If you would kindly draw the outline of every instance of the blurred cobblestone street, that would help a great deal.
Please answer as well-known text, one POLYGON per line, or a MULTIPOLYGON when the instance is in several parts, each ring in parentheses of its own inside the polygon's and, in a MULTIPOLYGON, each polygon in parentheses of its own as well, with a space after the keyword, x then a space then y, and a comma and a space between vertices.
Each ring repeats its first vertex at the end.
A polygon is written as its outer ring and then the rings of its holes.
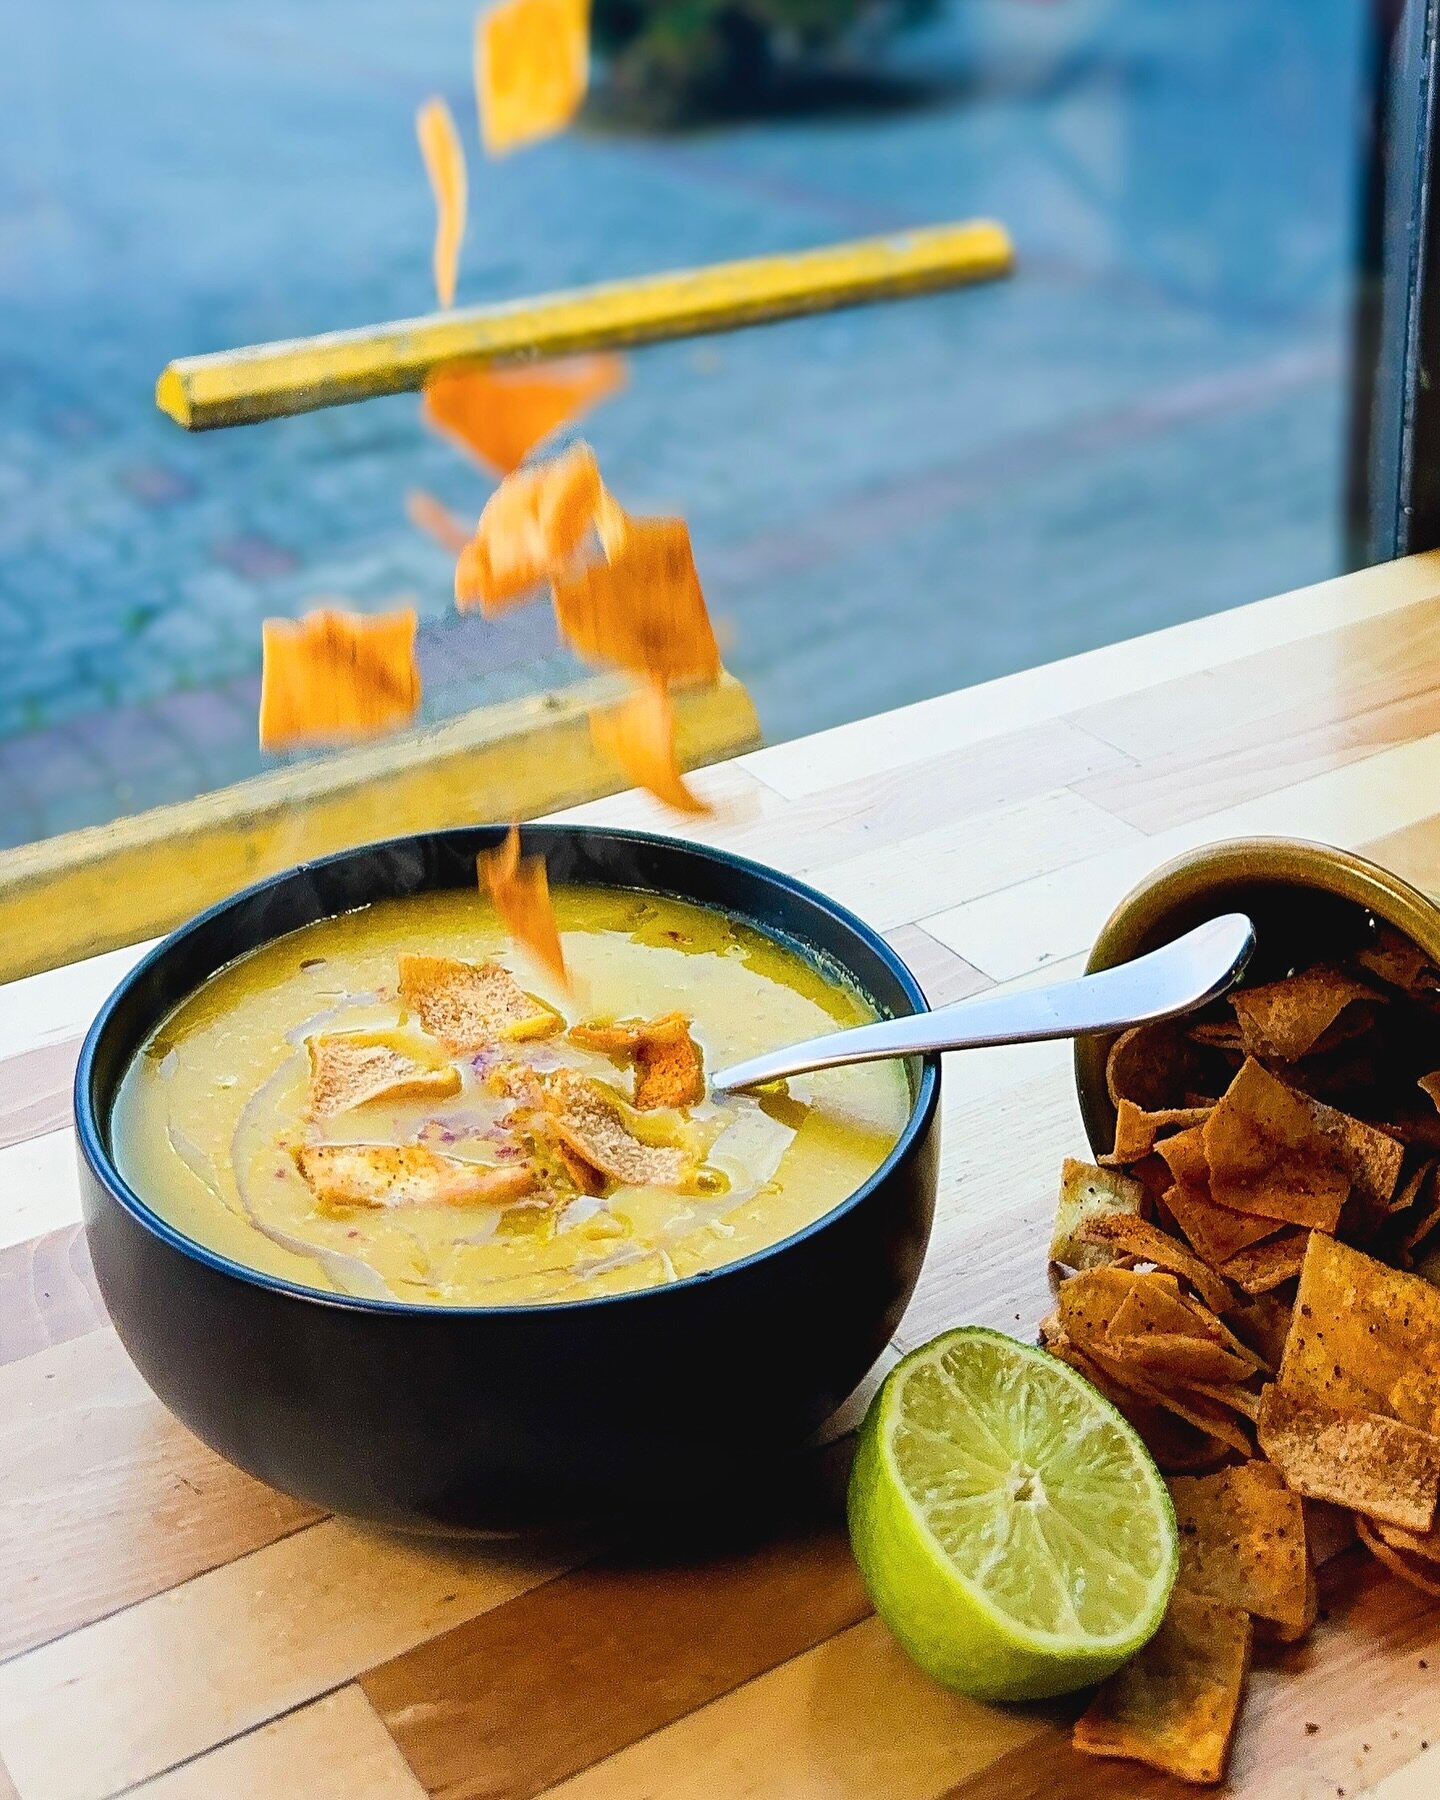
POLYGON ((472 517, 489 491, 483 476, 422 430, 411 396, 191 439, 153 411, 152 382, 170 356, 426 311, 432 211, 412 135, 417 102, 445 92, 468 140, 471 202, 461 303, 978 214, 1007 222, 1021 257, 1016 279, 981 289, 636 354, 628 390, 594 416, 587 431, 622 502, 688 516, 707 593, 774 740, 1336 572, 1361 7, 1356 0, 1195 0, 1181 9, 1135 0, 953 0, 941 22, 895 45, 893 63, 932 84, 923 105, 644 138, 581 131, 493 165, 474 147, 467 2, 132 0, 123 8, 0 0, 6 50, 0 73, 0 848, 181 797, 254 773, 260 620, 331 598, 374 609, 411 595, 420 609, 428 717, 572 678, 541 607, 490 626, 449 610, 450 560, 405 522, 404 491, 424 487, 472 517))

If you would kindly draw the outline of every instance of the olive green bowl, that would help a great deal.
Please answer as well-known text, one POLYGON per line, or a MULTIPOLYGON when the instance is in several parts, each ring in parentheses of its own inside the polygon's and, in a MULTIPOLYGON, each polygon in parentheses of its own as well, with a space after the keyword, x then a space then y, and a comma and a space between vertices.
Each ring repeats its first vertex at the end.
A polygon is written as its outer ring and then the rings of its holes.
MULTIPOLYGON (((1319 843, 1278 838, 1253 838, 1217 842, 1186 853, 1153 872, 1121 901, 1100 931, 1087 962, 1087 972, 1108 968, 1155 948, 1209 918, 1232 910, 1249 914, 1257 927, 1257 949, 1247 980, 1270 980, 1361 937, 1368 915, 1401 931, 1440 964, 1440 906, 1394 873, 1358 855, 1319 843)), ((1112 1148, 1117 1112, 1106 1087, 1106 1063, 1114 1034, 1077 1039, 1074 1052, 1075 1079, 1086 1133, 1096 1154, 1112 1148)))

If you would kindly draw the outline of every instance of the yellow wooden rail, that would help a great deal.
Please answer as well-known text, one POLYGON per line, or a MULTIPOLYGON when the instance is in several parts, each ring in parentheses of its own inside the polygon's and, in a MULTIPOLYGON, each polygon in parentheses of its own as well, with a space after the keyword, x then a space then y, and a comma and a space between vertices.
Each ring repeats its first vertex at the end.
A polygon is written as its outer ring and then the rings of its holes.
MULTIPOLYGON (((612 793, 619 777, 593 749, 587 719, 588 708, 616 697, 616 683, 599 678, 556 693, 479 709, 433 729, 270 772, 211 794, 0 853, 0 983, 159 934, 242 886, 306 858, 400 833, 534 816, 612 793)), ((758 722, 745 689, 727 674, 714 688, 677 693, 678 752, 687 769, 736 755, 759 744, 758 722)))
POLYGON ((994 278, 1009 272, 1013 258, 1009 237, 995 222, 971 221, 787 254, 621 281, 499 305, 456 310, 412 320, 175 360, 157 380, 156 405, 191 431, 248 423, 421 387, 433 372, 457 364, 487 365, 713 333, 994 278))

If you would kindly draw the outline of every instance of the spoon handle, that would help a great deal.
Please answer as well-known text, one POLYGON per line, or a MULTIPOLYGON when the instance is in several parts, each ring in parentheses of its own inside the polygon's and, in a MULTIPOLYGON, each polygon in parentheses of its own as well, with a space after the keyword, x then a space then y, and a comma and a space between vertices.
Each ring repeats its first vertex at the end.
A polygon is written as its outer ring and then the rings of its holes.
POLYGON ((835 1032, 744 1061, 712 1075, 710 1085, 714 1093, 727 1093, 813 1070, 893 1057, 1071 1037, 1119 1030, 1193 1010, 1223 994, 1241 975, 1254 947, 1254 926, 1238 912, 1213 919, 1160 948, 1121 965, 1049 986, 980 996, 939 1009, 835 1032))

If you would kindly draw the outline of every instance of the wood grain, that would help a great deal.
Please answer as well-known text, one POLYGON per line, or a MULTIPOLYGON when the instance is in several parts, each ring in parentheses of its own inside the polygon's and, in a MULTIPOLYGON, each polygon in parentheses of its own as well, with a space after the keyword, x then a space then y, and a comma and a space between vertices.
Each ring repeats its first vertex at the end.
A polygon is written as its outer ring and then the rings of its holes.
POLYGON ((1035 843, 1045 842, 1050 869, 1059 869, 1110 850, 1144 842, 1135 829, 1069 789, 1058 788, 1017 803, 965 815, 908 838, 903 852, 902 878, 897 880, 896 847, 887 841, 837 861, 822 861, 805 871, 815 885, 880 929, 891 928, 1024 880, 1034 868, 1035 843))
POLYGON ((1096 706, 1213 665, 1344 630, 1363 620, 1422 605, 1440 592, 1440 551, 1381 566, 993 680, 959 694, 949 694, 739 757, 737 762, 779 792, 793 798, 823 791, 851 780, 905 767, 920 757, 950 757, 961 767, 965 751, 989 738, 1073 712, 1079 697, 1096 706))
POLYGON ((74 1131, 67 1128, 12 1144, 0 1150, 0 1248, 76 1223, 81 1215, 74 1131))
POLYGON ((1312 711, 1298 707, 1279 717, 1273 715, 1230 737, 1215 736, 1143 762, 1119 777, 1080 784, 1078 791, 1139 829, 1156 832, 1232 804, 1257 797, 1434 732, 1440 724, 1440 705, 1429 690, 1391 697, 1377 681, 1375 700, 1343 718, 1316 720, 1312 711))
POLYGON ((918 982, 932 1008, 945 1005, 982 991, 993 985, 987 978, 917 925, 907 924, 886 931, 886 939, 902 958, 918 982))
POLYGON ((424 1792, 392 1739, 357 1687, 350 1685, 128 1791, 131 1800, 267 1800, 271 1796, 288 1800, 424 1800, 424 1792))
POLYGON ((429 1793, 447 1800, 524 1800, 836 1633, 870 1610, 842 1531, 832 1527, 773 1542, 747 1553, 720 1554, 659 1568, 642 1560, 615 1560, 586 1568, 526 1595, 362 1678, 362 1686, 429 1793))
POLYGON ((26 1053, 0 1059, 0 1148, 64 1128, 71 1120, 71 1094, 80 1038, 70 1038, 51 1044, 43 1044, 26 1053))
POLYGON ((1047 869, 1022 882, 921 921, 932 934, 996 980, 1020 975, 1087 947, 1118 900, 1144 875, 1181 852, 1221 838, 1275 834, 1319 839, 1347 847, 1410 827, 1431 816, 1440 775, 1440 737, 1440 732, 1333 770, 1053 872, 1047 869))
POLYGON ((28 1649, 266 1545, 317 1518, 316 1511, 255 1482, 205 1448, 168 1415, 144 1385, 108 1327, 0 1368, 0 1657, 28 1649))
POLYGON ((513 1549, 453 1547, 417 1539, 403 1541, 334 1520, 327 1520, 0 1665, 0 1750, 26 1800, 96 1800, 162 1771, 352 1679, 355 1675, 555 1575, 557 1564, 513 1549))
MULTIPOLYGON (((1018 731, 1003 731, 971 746, 963 760, 929 754, 924 737, 917 739, 914 760, 893 771, 870 772, 788 801, 736 762, 695 777, 698 790, 717 805, 714 816, 686 823, 684 835, 810 877, 824 864, 881 851, 929 830, 956 829, 971 815, 990 815, 1065 788, 1087 776, 1131 766, 1127 755, 1068 722, 1052 719, 1018 731)), ((675 834, 675 817, 648 796, 632 794, 570 810, 559 817, 577 822, 602 822, 675 834)), ((985 868, 984 852, 974 845, 966 863, 971 870, 985 868)))
POLYGON ((1087 1154, 1074 1099, 1052 1080, 1041 1079, 1014 1088, 999 1102, 988 1099, 947 1109, 943 1126, 941 1195, 930 1247, 918 1286, 896 1337, 902 1348, 911 1349, 957 1321, 983 1324, 1029 1339, 1050 1305, 1046 1258, 1063 1156, 1087 1154), (1003 1175, 996 1175, 996 1133, 1009 1140, 1003 1175))
POLYGON ((878 1619, 861 1623, 553 1790, 567 1800, 742 1800, 923 1800, 1035 1736, 1043 1724, 1027 1712, 986 1709, 938 1687, 909 1663, 878 1619))
POLYGON ((77 1224, 0 1250, 0 1364, 9 1363, 100 1328, 108 1322, 93 1273, 83 1227, 77 1224))
POLYGON ((963 758, 935 755, 925 737, 917 737, 911 759, 895 770, 866 770, 778 807, 771 800, 753 817, 725 829, 721 840, 727 848, 796 873, 806 873, 823 864, 907 841, 920 833, 956 824, 973 815, 992 813, 1068 786, 1087 775, 1128 764, 1124 754, 1064 720, 1051 720, 1019 730, 1006 730, 971 745, 963 758))
POLYGON ((0 983, 0 1055, 8 1059, 35 1049, 83 1037, 97 1009, 125 974, 154 946, 147 940, 38 975, 0 983))
MULTIPOLYGON (((1099 705, 1084 705, 1069 714, 1071 720, 1133 758, 1133 774, 1182 757, 1220 805, 1233 804, 1245 795, 1217 788, 1210 775, 1218 751, 1221 776, 1227 753, 1270 743, 1277 752, 1272 787, 1312 772, 1287 752, 1295 735, 1321 753, 1327 733, 1341 738, 1370 714, 1417 700, 1429 702, 1432 723, 1409 737, 1435 729, 1436 694, 1431 676, 1440 647, 1440 599, 1431 598, 1398 612, 1360 621, 1297 642, 1207 664, 1196 670, 1099 705)), ((1390 740, 1381 726, 1367 740, 1376 749, 1390 740)), ((1108 786, 1108 773, 1081 782, 1084 788, 1108 786)))
MULTIPOLYGON (((1077 1758, 1067 1736, 1075 1704, 1000 1710, 962 1702, 919 1675, 872 1616, 835 1520, 848 1437, 809 1458, 810 1527, 777 1526, 768 1543, 660 1561, 406 1544, 324 1519, 227 1468, 173 1422, 143 1387, 102 1317, 85 1258, 64 1096, 77 1033, 138 948, 13 984, 0 1003, 0 1659, 0 1800, 98 1800, 122 1790, 161 1800, 277 1793, 319 1800, 562 1794, 578 1800, 741 1798, 1059 1800, 1188 1792, 1132 1766, 1077 1758)), ((1223 836, 1276 832, 1353 844, 1440 896, 1440 552, 1170 630, 702 771, 695 781, 717 808, 692 835, 816 879, 880 922, 935 1004, 1076 973, 1095 929, 1127 887, 1177 851, 1223 836)), ((1383 1800, 1426 1800, 1440 1777, 1440 1610, 1353 1554, 1324 1572, 1326 1618, 1308 1644, 1260 1656, 1236 1747, 1231 1792, 1255 1800, 1379 1793, 1383 1800)), ((1065 1045, 1033 1045, 950 1059, 945 1074, 936 1226, 917 1292, 887 1359, 962 1319, 1029 1336, 1050 1301, 1044 1258, 1061 1158, 1086 1152, 1065 1045)), ((668 831, 671 822, 646 795, 624 795, 571 810, 574 819, 668 831)))
MULTIPOLYGON (((1232 1753, 1228 1789, 1252 1800, 1323 1800, 1362 1793, 1417 1756, 1423 1744, 1440 1743, 1440 1681, 1436 1665, 1437 1617, 1434 1604, 1353 1551, 1322 1573, 1322 1620, 1304 1644, 1286 1652, 1261 1650, 1250 1681, 1232 1753)), ((948 1790, 949 1800, 1110 1800, 1118 1792, 1139 1800, 1168 1800, 1194 1789, 1136 1765, 1083 1757, 1070 1748, 1067 1719, 1019 1753, 1013 1752, 948 1790)))

